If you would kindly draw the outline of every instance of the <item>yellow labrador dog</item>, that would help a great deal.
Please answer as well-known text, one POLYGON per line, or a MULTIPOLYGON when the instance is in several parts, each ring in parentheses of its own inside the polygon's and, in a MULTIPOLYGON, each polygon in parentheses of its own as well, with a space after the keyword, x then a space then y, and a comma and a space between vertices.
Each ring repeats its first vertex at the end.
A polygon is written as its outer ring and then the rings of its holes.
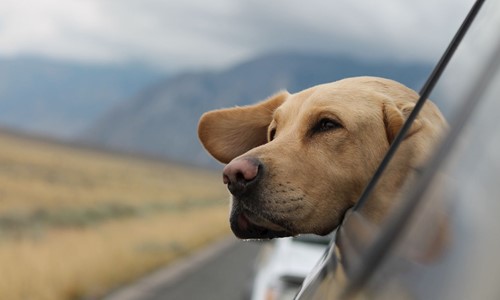
MULTIPOLYGON (((392 80, 373 77, 356 77, 316 86, 294 94, 282 92, 254 105, 217 110, 205 113, 200 120, 198 130, 199 137, 206 150, 220 162, 227 164, 223 171, 223 180, 232 195, 230 221, 233 232, 238 238, 268 238, 288 236, 303 233, 327 234, 339 225, 346 210, 353 206, 418 99, 418 93, 392 80)), ((446 123, 437 107, 428 100, 403 142, 368 204, 364 209, 367 216, 376 222, 381 220, 407 178, 424 162, 437 139, 446 127, 446 123)))

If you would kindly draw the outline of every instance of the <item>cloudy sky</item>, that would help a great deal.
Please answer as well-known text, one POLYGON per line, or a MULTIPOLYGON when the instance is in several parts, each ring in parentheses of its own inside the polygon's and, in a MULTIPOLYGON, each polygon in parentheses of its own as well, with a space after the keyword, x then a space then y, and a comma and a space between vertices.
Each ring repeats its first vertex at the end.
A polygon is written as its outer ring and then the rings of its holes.
POLYGON ((399 0, 345 0, 341 1, 315 0, 209 0, 1 0, 0 5, 0 57, 27 55, 43 56, 52 58, 93 63, 111 63, 134 62, 144 63, 168 70, 211 68, 222 68, 241 60, 269 51, 310 51, 330 53, 351 54, 364 59, 388 59, 435 62, 444 49, 472 4, 473 0, 423 0, 419 1, 399 0))

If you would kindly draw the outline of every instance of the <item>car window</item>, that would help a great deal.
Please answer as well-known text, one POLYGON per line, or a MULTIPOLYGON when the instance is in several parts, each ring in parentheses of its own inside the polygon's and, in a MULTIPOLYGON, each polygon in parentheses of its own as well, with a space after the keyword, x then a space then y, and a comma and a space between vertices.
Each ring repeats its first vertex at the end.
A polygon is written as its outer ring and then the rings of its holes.
POLYGON ((431 163, 405 192, 401 206, 394 208, 394 215, 398 215, 412 199, 421 203, 404 222, 408 227, 395 240, 394 248, 387 246, 388 253, 385 259, 379 259, 376 269, 368 274, 363 268, 355 265, 362 263, 372 249, 371 244, 379 241, 398 223, 389 221, 385 227, 367 223, 362 212, 355 212, 346 217, 349 226, 342 225, 338 235, 350 238, 332 246, 316 269, 306 281, 298 299, 308 299, 316 297, 335 297, 345 292, 345 287, 359 291, 369 298, 384 299, 408 298, 413 299, 494 299, 500 292, 488 278, 498 278, 500 266, 488 263, 500 249, 500 240, 491 238, 500 225, 494 215, 499 190, 495 182, 500 172, 500 146, 495 114, 499 111, 500 77, 491 72, 499 69, 494 64, 499 41, 500 15, 499 1, 492 1, 485 4, 430 97, 437 103, 451 124, 450 133, 460 126, 460 113, 472 112, 476 105, 465 106, 473 99, 481 101, 464 130, 458 130, 457 144, 451 143, 449 134, 438 148, 442 150, 441 157, 431 163), (351 278, 366 276, 364 280, 353 287, 351 278), (459 272, 465 264, 476 273, 459 272), (426 173, 429 180, 424 185, 423 178, 426 173), (484 254, 479 258, 472 253, 484 254))
POLYGON ((497 116, 500 106, 498 99, 500 92, 500 77, 499 73, 500 49, 498 46, 496 56, 489 63, 494 66, 496 73, 486 71, 477 81, 475 90, 468 99, 470 102, 480 101, 476 106, 463 105, 462 110, 468 118, 467 112, 474 111, 470 118, 456 119, 456 126, 461 120, 464 124, 463 130, 454 139, 448 139, 447 151, 435 162, 441 165, 428 179, 428 187, 419 184, 421 203, 408 222, 408 229, 386 260, 383 261, 365 287, 370 298, 383 299, 397 295, 403 295, 416 299, 498 299, 500 289, 493 279, 500 277, 500 263, 496 257, 500 250, 500 241, 497 237, 500 224, 498 216, 500 188, 498 181, 500 173, 500 137, 497 116))

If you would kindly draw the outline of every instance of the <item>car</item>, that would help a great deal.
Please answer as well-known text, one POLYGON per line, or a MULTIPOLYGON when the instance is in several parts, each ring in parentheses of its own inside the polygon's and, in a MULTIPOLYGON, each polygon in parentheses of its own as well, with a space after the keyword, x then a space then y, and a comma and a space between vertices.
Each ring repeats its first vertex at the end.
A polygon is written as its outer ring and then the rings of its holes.
POLYGON ((300 287, 307 274, 311 271, 323 254, 331 239, 331 236, 320 236, 307 234, 305 235, 276 239, 266 242, 259 254, 256 263, 256 269, 251 290, 251 300, 280 300, 293 299, 300 287))
MULTIPOLYGON (((295 299, 498 299, 500 295, 500 260, 497 255, 500 251, 500 112, 500 1, 476 1, 463 23, 420 93, 422 102, 429 97, 444 106, 450 126, 449 131, 437 147, 429 162, 419 173, 418 177, 406 191, 383 224, 372 224, 364 215, 361 209, 381 176, 385 167, 391 163, 391 157, 398 149, 398 138, 394 141, 386 156, 356 205, 348 212, 331 243, 314 269, 309 273, 295 299)), ((402 137, 418 112, 418 103, 399 135, 402 137)))

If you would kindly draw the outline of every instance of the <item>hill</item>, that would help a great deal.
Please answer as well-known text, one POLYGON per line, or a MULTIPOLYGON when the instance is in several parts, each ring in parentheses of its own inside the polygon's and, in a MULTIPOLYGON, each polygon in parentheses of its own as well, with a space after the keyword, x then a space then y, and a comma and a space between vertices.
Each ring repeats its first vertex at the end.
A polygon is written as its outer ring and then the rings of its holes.
POLYGON ((419 64, 406 64, 391 62, 367 62, 345 57, 288 53, 262 56, 222 71, 181 74, 162 82, 143 91, 135 97, 113 109, 81 135, 81 139, 89 143, 103 145, 107 147, 162 156, 172 159, 202 165, 208 165, 213 163, 198 143, 196 135, 197 122, 202 113, 210 109, 249 104, 263 99, 276 91, 283 89, 293 92, 318 84, 337 80, 345 77, 366 75, 387 77, 401 82, 418 90, 430 72, 432 66, 419 64))
POLYGON ((10 59, 0 59, 0 125, 34 133, 49 135, 56 137, 69 137, 89 126, 96 121, 97 117, 125 98, 130 98, 144 88, 165 75, 156 71, 136 65, 95 65, 72 63, 29 57, 21 57, 10 59))

